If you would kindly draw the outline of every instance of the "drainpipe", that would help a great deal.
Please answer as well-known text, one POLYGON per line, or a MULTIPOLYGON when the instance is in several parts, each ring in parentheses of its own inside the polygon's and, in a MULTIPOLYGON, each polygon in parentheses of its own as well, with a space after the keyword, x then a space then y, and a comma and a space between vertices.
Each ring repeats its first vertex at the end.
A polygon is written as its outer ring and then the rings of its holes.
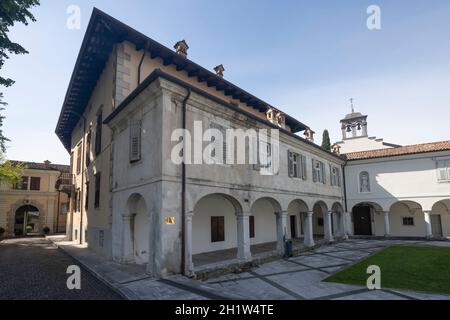
POLYGON ((58 234, 59 228, 59 224, 60 208, 60 196, 61 192, 62 191, 58 190, 58 194, 57 209, 57 213, 56 224, 55 233, 58 234))
MULTIPOLYGON (((182 254, 181 259, 181 270, 183 275, 185 275, 186 264, 185 255, 186 246, 185 239, 185 225, 186 225, 185 221, 186 211, 185 213, 186 207, 186 166, 185 162, 186 152, 186 138, 184 135, 183 140, 183 149, 182 172, 182 189, 181 196, 182 230, 182 237, 181 250, 182 254)), ((191 89, 187 88, 188 92, 187 95, 183 101, 182 106, 182 125, 183 133, 186 128, 186 108, 187 102, 191 95, 191 89)))

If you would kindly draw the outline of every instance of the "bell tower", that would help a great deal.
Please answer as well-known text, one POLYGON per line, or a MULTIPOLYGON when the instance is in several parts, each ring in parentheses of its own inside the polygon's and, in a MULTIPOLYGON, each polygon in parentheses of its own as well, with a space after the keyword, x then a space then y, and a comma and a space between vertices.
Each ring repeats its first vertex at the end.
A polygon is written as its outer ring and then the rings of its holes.
POLYGON ((341 120, 342 138, 344 140, 357 138, 362 137, 368 137, 367 120, 367 115, 364 115, 358 112, 355 112, 354 108, 353 99, 350 99, 351 105, 351 113, 346 115, 345 118, 341 120))

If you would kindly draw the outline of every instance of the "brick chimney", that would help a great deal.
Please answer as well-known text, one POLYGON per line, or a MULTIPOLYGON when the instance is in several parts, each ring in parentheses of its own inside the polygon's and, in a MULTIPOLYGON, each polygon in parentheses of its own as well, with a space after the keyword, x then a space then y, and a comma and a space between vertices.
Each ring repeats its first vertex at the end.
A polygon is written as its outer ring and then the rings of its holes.
POLYGON ((223 65, 221 64, 217 66, 214 69, 216 73, 217 76, 223 77, 223 74, 225 70, 223 65))
POLYGON ((308 141, 313 142, 314 142, 314 135, 315 133, 311 128, 307 128, 304 133, 305 136, 308 141))
POLYGON ((186 58, 187 56, 187 52, 189 48, 189 47, 186 41, 184 40, 180 40, 182 41, 178 41, 174 46, 175 51, 176 49, 176 53, 186 58))

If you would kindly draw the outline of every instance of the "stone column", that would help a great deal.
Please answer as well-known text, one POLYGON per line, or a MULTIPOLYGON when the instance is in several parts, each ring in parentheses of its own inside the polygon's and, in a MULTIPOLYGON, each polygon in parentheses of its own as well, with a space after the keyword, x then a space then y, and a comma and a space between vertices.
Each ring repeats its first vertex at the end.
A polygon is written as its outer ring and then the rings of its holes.
POLYGON ((184 254, 185 264, 185 269, 184 271, 186 276, 192 276, 195 274, 194 270, 194 266, 192 258, 192 251, 193 253, 192 244, 192 226, 193 212, 187 212, 185 216, 185 250, 184 254))
POLYGON ((363 122, 362 125, 362 135, 364 136, 368 136, 368 133, 367 122, 363 122))
POLYGON ((277 251, 280 253, 284 253, 284 241, 285 237, 287 240, 287 220, 288 214, 285 210, 281 212, 277 213, 276 223, 277 225, 277 251))
POLYGON ((385 211, 383 212, 384 218, 384 223, 385 237, 389 237, 390 235, 390 224, 389 215, 389 211, 385 211))
POLYGON ((431 212, 432 211, 424 211, 423 210, 425 223, 426 227, 426 238, 430 239, 431 238, 433 237, 431 222, 431 216, 430 218, 431 212))
POLYGON ((237 258, 241 261, 247 261, 251 260, 250 238, 249 227, 249 217, 252 213, 247 212, 245 213, 237 213, 237 237, 238 249, 237 258))
POLYGON ((340 222, 339 220, 340 236, 341 237, 346 240, 347 238, 348 240, 347 224, 346 217, 346 213, 344 212, 339 212, 340 222))
POLYGON ((352 135, 353 139, 355 137, 357 137, 357 129, 356 131, 357 126, 356 124, 352 124, 351 126, 352 130, 352 135))
POLYGON ((332 219, 331 217, 333 212, 332 211, 328 211, 324 216, 324 236, 325 240, 330 242, 334 241, 332 231, 332 219))
POLYGON ((304 245, 308 247, 312 247, 315 245, 313 235, 313 222, 312 218, 313 216, 313 212, 311 211, 306 213, 306 219, 304 227, 304 245))
POLYGON ((134 219, 135 214, 128 214, 122 216, 123 226, 123 235, 122 242, 123 246, 122 255, 122 263, 130 263, 135 261, 134 254, 134 242, 132 230, 134 219))

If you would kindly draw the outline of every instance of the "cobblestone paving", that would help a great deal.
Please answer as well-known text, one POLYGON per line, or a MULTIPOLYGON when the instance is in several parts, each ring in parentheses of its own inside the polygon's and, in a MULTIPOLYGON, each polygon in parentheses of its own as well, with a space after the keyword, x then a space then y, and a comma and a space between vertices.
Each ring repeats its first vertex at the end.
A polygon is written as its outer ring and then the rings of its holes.
POLYGON ((66 272, 68 265, 78 265, 74 260, 60 251, 52 245, 50 241, 42 238, 25 238, 19 239, 7 240, 0 242, 0 300, 102 300, 121 299, 121 297, 100 281, 85 270, 81 269, 81 290, 71 290, 67 289, 66 282, 69 275, 66 272))
POLYGON ((331 299, 342 300, 412 300, 421 299, 450 300, 450 296, 389 289, 370 291, 364 287, 333 283, 321 282, 324 278, 349 266, 390 245, 413 245, 450 246, 450 242, 435 242, 392 240, 349 240, 337 244, 320 248, 312 252, 307 253, 289 259, 276 261, 265 264, 249 272, 238 274, 230 274, 207 280, 206 283, 222 293, 233 292, 238 292, 249 299, 286 299, 293 300, 314 299, 327 300, 331 299))

